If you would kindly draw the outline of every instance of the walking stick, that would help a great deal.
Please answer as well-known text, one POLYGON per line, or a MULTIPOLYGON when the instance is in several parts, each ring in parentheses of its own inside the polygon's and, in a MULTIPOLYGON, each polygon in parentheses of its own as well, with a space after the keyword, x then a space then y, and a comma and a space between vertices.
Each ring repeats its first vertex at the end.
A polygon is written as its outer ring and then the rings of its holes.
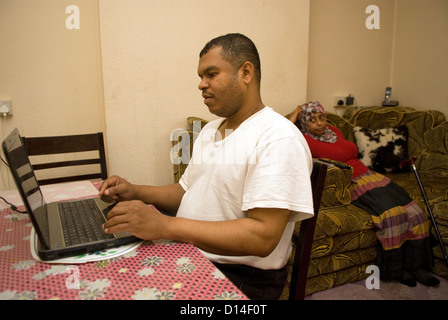
POLYGON ((416 178, 419 186, 426 205, 427 209, 432 221, 438 240, 441 247, 442 251, 445 261, 448 266, 448 256, 444 245, 434 216, 432 211, 425 191, 417 171, 416 167, 414 163, 416 157, 411 158, 411 159, 403 161, 400 163, 400 167, 405 167, 403 166, 409 163, 411 164, 412 171, 413 171, 416 178))

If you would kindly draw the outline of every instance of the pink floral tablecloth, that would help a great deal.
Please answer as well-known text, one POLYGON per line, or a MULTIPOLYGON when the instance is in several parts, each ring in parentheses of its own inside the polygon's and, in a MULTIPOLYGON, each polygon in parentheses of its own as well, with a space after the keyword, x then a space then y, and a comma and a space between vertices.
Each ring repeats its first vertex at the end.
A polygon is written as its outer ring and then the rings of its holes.
MULTIPOLYGON (((32 258, 30 247, 30 236, 32 225, 27 215, 17 213, 7 208, 0 211, 0 299, 61 299, 80 300, 145 299, 218 300, 225 299, 246 300, 246 296, 237 288, 207 259, 193 245, 168 241, 148 242, 144 243, 136 249, 121 256, 111 259, 81 264, 52 264, 39 262, 32 258)), ((21 205, 18 210, 25 210, 21 205)), ((93 254, 101 255, 101 251, 93 254)))

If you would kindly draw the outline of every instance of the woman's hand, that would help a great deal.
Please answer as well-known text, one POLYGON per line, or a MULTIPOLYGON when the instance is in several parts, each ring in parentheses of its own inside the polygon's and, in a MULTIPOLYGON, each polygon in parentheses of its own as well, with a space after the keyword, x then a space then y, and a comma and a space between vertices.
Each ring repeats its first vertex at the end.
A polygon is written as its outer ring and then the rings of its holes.
POLYGON ((295 110, 286 116, 291 122, 295 123, 297 120, 299 114, 302 110, 302 108, 300 104, 295 110))

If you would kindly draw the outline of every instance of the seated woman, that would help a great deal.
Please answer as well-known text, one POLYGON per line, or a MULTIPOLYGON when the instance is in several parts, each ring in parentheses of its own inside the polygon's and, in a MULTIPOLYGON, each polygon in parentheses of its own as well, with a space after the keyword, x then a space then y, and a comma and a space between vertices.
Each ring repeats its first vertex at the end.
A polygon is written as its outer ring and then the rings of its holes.
POLYGON ((358 150, 355 144, 345 139, 340 130, 327 124, 325 111, 319 102, 313 101, 298 107, 287 116, 304 134, 314 158, 325 158, 343 162, 353 167, 352 182, 350 188, 352 204, 363 209, 370 214, 377 229, 377 236, 382 246, 377 258, 377 263, 383 279, 392 279, 397 280, 409 286, 416 286, 416 280, 426 285, 437 285, 440 281, 428 272, 434 263, 430 246, 429 235, 430 224, 427 215, 409 195, 405 190, 385 176, 369 169, 358 158, 358 150))

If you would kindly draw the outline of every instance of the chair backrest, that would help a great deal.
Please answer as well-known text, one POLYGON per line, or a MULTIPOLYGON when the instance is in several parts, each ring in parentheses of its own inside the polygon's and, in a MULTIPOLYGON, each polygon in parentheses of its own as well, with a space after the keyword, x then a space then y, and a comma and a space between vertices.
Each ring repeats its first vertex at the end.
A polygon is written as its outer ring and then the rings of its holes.
POLYGON ((52 175, 56 175, 56 177, 42 179, 38 179, 40 185, 64 182, 92 179, 107 179, 107 170, 105 150, 103 136, 103 132, 97 132, 99 133, 62 136, 36 137, 23 137, 24 142, 34 171, 53 169, 52 175), (62 154, 67 154, 69 153, 75 154, 74 159, 59 161, 44 160, 34 164, 33 156, 38 156, 62 154), (89 173, 83 173, 76 169, 77 174, 68 176, 54 168, 84 166, 93 164, 100 164, 88 169, 89 173), (94 155, 90 153, 84 153, 88 151, 99 151, 94 155))
POLYGON ((314 217, 301 221, 300 225, 300 229, 298 233, 294 232, 293 237, 293 241, 295 245, 295 249, 293 265, 291 274, 291 278, 289 294, 289 300, 303 300, 305 296, 306 283, 310 258, 312 241, 313 241, 315 227, 323 191, 328 166, 325 164, 318 161, 314 161, 311 177, 314 211, 314 217))

